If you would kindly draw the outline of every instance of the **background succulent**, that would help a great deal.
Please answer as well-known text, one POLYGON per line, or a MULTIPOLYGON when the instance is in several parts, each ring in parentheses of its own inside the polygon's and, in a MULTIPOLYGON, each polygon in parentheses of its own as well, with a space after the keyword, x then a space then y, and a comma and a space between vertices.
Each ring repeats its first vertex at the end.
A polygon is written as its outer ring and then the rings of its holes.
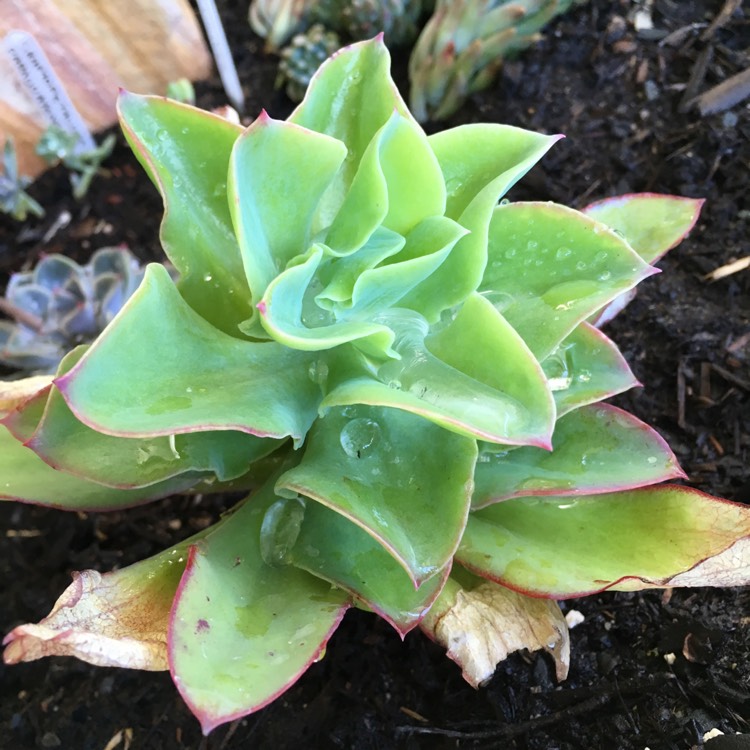
POLYGON ((312 77, 324 61, 342 46, 338 35, 334 32, 326 30, 321 24, 315 24, 308 31, 295 35, 290 44, 282 50, 277 81, 277 85, 285 85, 286 94, 295 102, 301 101, 312 77))
POLYGON ((24 221, 29 214, 39 217, 44 216, 44 210, 41 205, 25 192, 25 188, 29 185, 30 180, 19 173, 16 152, 12 138, 7 138, 3 150, 3 172, 0 176, 0 211, 11 216, 18 221, 24 221))
POLYGON ((487 87, 498 73, 504 59, 518 52, 539 39, 538 32, 554 17, 568 10, 573 5, 587 0, 438 0, 435 11, 420 35, 410 58, 409 70, 411 90, 410 105, 415 117, 420 121, 444 119, 456 111, 470 94, 487 87))
POLYGON ((0 320, 0 363, 18 369, 54 372, 64 355, 78 344, 91 341, 105 328, 138 286, 143 277, 143 271, 134 256, 124 247, 98 249, 88 264, 82 266, 66 256, 54 254, 43 257, 32 271, 12 274, 4 297, 0 302, 0 310, 14 318, 14 322, 0 320))
POLYGON ((385 41, 390 46, 401 46, 411 43, 417 36, 419 19, 425 4, 420 0, 386 0, 379 2, 372 0, 322 0, 314 5, 313 15, 321 23, 327 27, 335 30, 349 40, 357 41, 369 38, 381 32, 385 33, 385 41))

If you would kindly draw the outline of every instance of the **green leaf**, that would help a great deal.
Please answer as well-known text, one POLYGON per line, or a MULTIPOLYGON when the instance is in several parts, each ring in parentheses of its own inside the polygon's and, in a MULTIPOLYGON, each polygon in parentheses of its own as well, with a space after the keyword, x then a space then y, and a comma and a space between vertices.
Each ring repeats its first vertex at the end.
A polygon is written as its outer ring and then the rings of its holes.
POLYGON ((522 592, 557 598, 580 596, 608 589, 631 590, 670 585, 681 577, 691 581, 689 585, 726 585, 724 576, 734 579, 734 586, 747 582, 747 560, 741 555, 722 554, 750 536, 750 508, 718 499, 688 488, 668 485, 617 493, 573 498, 518 498, 495 504, 471 515, 456 558, 472 571, 522 592))
POLYGON ((542 367, 555 400, 558 419, 569 412, 582 406, 596 402, 627 390, 639 384, 616 345, 597 328, 585 322, 578 325, 542 363, 542 367))
POLYGON ((518 332, 538 359, 543 360, 582 321, 616 297, 656 271, 645 263, 619 235, 577 211, 552 203, 515 203, 497 207, 494 213, 489 232, 489 259, 480 287, 518 332))
POLYGON ((313 226, 313 216, 323 193, 334 178, 346 156, 346 147, 337 140, 283 121, 272 120, 264 111, 235 143, 230 162, 228 191, 230 210, 239 242, 248 283, 254 300, 260 300, 271 282, 294 258, 308 250, 313 234, 321 228, 313 226))
POLYGON ((263 327, 277 342, 293 349, 311 351, 330 349, 349 342, 366 339, 371 350, 382 355, 390 352, 394 335, 385 325, 364 321, 337 321, 333 313, 320 307, 315 301, 316 287, 312 282, 323 258, 324 246, 313 245, 304 261, 287 269, 271 282, 259 307, 263 327))
POLYGON ((229 211, 226 186, 231 150, 243 129, 215 115, 160 97, 144 97, 124 92, 118 100, 118 110, 123 130, 137 157, 162 195, 166 211, 161 228, 161 240, 167 255, 180 273, 179 288, 184 298, 195 311, 225 333, 238 336, 237 325, 252 314, 251 300, 229 211))
MULTIPOLYGON (((287 556, 291 563, 347 591, 362 605, 373 611, 392 625, 402 637, 418 624, 442 589, 450 565, 438 572, 417 588, 403 568, 371 535, 343 515, 317 502, 307 500, 299 536, 287 556)), ((301 501, 290 499, 280 502, 297 503, 301 501)))
POLYGON ((704 200, 657 194, 644 193, 642 194, 630 194, 604 199, 588 206, 582 211, 587 215, 611 228, 622 235, 646 263, 654 263, 669 250, 681 242, 694 226, 699 216, 704 200))
MULTIPOLYGON (((30 399, 5 419, 4 423, 15 436, 54 469, 110 487, 125 489, 147 486, 187 472, 213 472, 219 481, 229 481, 247 473, 251 463, 276 449, 281 443, 235 431, 216 431, 150 439, 113 437, 94 431, 76 419, 55 387, 51 386, 30 399)), ((58 369, 58 376, 64 375, 80 360, 87 348, 82 346, 65 356, 58 369)))
POLYGON ((470 233, 459 241, 446 262, 406 300, 405 305, 420 311, 431 323, 438 319, 440 312, 457 304, 478 287, 487 261, 487 233, 493 210, 499 199, 541 158, 561 136, 547 136, 507 126, 488 124, 464 125, 430 136, 429 142, 434 151, 444 176, 447 193, 446 215, 460 223, 470 233))
POLYGON ((375 134, 389 121, 395 111, 407 119, 413 119, 390 76, 390 54, 380 38, 345 47, 324 63, 312 78, 303 101, 288 118, 289 122, 332 137, 344 143, 347 149, 347 159, 324 198, 319 211, 322 226, 330 224, 342 205, 356 174, 363 156, 375 134))
POLYGON ((273 567, 265 562, 261 551, 266 542, 262 536, 275 530, 263 528, 265 513, 275 500, 270 484, 238 509, 220 526, 190 549, 189 559, 174 604, 169 635, 170 669, 180 693, 199 720, 206 734, 219 725, 262 708, 295 682, 324 651, 327 640, 338 625, 349 603, 347 595, 308 573, 289 565, 273 567))
POLYGON ((69 374, 55 381, 76 418, 95 430, 120 437, 150 437, 198 431, 237 430, 264 437, 291 437, 301 442, 316 414, 321 391, 308 372, 314 360, 310 355, 285 348, 275 342, 249 343, 223 334, 200 317, 182 301, 166 271, 158 265, 150 265, 142 284, 113 322, 69 374))
POLYGON ((521 339, 488 302, 479 295, 471 295, 459 310, 454 320, 437 333, 429 335, 426 321, 415 313, 395 310, 379 317, 398 333, 397 350, 402 359, 384 363, 374 376, 364 363, 358 370, 354 363, 339 383, 333 377, 333 386, 321 405, 321 409, 359 403, 386 406, 411 412, 459 434, 503 444, 526 444, 547 446, 554 423, 554 403, 542 371, 521 339))
POLYGON ((502 500, 520 496, 553 495, 566 496, 604 493, 626 490, 685 476, 665 441, 651 428, 630 414, 610 405, 583 406, 558 420, 555 427, 552 452, 533 447, 523 447, 507 452, 483 451, 480 455, 475 474, 476 488, 471 502, 474 510, 502 500))
POLYGON ((476 442, 443 430, 430 422, 400 410, 374 407, 359 406, 331 410, 313 425, 302 462, 281 476, 276 487, 277 492, 286 496, 304 495, 338 512, 363 529, 382 545, 407 572, 417 586, 448 566, 458 543, 468 510, 476 452, 476 442))
POLYGON ((429 279, 450 255, 451 251, 467 232, 461 225, 443 216, 439 215, 426 218, 407 233, 405 245, 398 253, 388 258, 387 262, 375 268, 364 270, 354 285, 350 309, 336 308, 340 316, 351 316, 363 317, 375 315, 380 311, 397 304, 413 289, 423 282, 429 283, 429 279))
POLYGON ((42 461, 34 452, 15 439, 4 425, 0 425, 0 500, 13 500, 48 507, 70 510, 99 511, 121 509, 141 504, 189 489, 210 474, 196 472, 185 474, 142 488, 129 490, 108 488, 55 470, 42 461))

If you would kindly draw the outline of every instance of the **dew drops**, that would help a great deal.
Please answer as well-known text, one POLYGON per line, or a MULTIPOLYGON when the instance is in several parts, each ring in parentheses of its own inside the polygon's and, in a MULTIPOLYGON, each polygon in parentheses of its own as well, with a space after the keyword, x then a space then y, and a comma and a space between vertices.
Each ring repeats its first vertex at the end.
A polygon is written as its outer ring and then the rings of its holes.
POLYGON ((156 135, 157 139, 161 141, 164 141, 169 139, 169 132, 165 129, 158 129, 156 135))
POLYGON ((517 250, 513 247, 509 247, 511 248, 506 249, 504 253, 504 257, 507 259, 513 258, 516 254, 517 250))
POLYGON ((381 429, 376 421, 366 418, 357 418, 348 422, 343 428, 340 435, 341 447, 350 458, 365 458, 373 452, 380 439, 381 429))
POLYGON ((581 260, 576 263, 576 269, 580 271, 582 271, 586 270, 587 266, 586 262, 581 260))
POLYGON ((657 458, 656 456, 649 456, 647 459, 647 463, 651 465, 652 465, 656 464, 658 459, 657 458))
POLYGON ((538 246, 538 242, 534 240, 529 240, 527 244, 527 250, 531 252, 537 250, 538 246))
POLYGON ((598 279, 600 281, 608 281, 611 277, 611 272, 609 271, 603 271, 603 272, 599 274, 598 279))
POLYGON ((278 566, 290 563, 290 553, 296 542, 299 535, 305 512, 305 502, 299 498, 292 499, 281 499, 272 504, 266 511, 261 525, 259 543, 261 557, 267 565, 278 566))
POLYGON ((560 261, 565 259, 569 257, 572 253, 572 249, 564 246, 557 249, 555 256, 556 260, 560 261))
POLYGON ((208 282, 212 281, 213 277, 212 274, 208 273, 206 273, 203 278, 205 280, 204 281, 208 282))
POLYGON ((590 381, 592 376, 591 372, 585 369, 581 369, 576 376, 576 380, 581 383, 586 383, 590 381))
POLYGON ((327 363, 322 360, 318 360, 311 363, 308 368, 308 376, 313 382, 323 386, 326 382, 328 378, 329 370, 327 363))

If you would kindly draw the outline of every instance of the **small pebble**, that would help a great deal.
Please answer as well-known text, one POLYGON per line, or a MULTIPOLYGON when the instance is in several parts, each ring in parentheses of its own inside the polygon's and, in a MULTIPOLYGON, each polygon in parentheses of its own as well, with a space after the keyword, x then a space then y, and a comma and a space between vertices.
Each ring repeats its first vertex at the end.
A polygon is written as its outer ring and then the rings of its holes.
POLYGON ((565 619, 569 629, 572 629, 581 624, 585 620, 585 616, 578 610, 573 609, 566 612, 565 619))
POLYGON ((62 743, 60 739, 55 733, 51 732, 46 732, 43 736, 40 743, 42 747, 49 748, 53 748, 61 746, 62 743))

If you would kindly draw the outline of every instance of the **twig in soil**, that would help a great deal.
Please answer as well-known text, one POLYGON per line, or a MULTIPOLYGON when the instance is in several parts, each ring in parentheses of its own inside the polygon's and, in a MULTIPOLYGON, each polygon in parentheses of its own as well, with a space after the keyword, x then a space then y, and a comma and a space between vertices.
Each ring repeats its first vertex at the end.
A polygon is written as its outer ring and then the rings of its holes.
POLYGON ((718 365, 712 364, 711 366, 714 371, 726 380, 734 385, 747 391, 750 391, 750 382, 738 377, 729 371, 718 365))
POLYGON ((707 70, 713 56, 713 47, 709 46, 704 49, 698 56, 691 71, 690 77, 687 83, 682 97, 677 110, 682 113, 687 112, 696 101, 698 93, 704 81, 707 70))
POLYGON ((455 739, 486 740, 507 739, 530 733, 582 714, 589 713, 605 705, 615 698, 622 700, 622 693, 636 693, 636 700, 645 697, 646 692, 655 690, 668 682, 676 680, 675 676, 669 672, 650 676, 647 680, 630 680, 604 688, 597 686, 598 692, 591 697, 571 706, 549 714, 511 725, 503 725, 491 730, 477 731, 465 731, 436 727, 401 726, 396 728, 397 734, 407 734, 436 735, 455 739))
POLYGON ((678 417, 677 421, 679 427, 684 430, 686 429, 686 417, 685 404, 686 388, 684 366, 683 360, 678 363, 677 374, 677 389, 678 417))
POLYGON ((733 14, 742 4, 742 0, 725 0, 723 7, 711 23, 701 35, 701 40, 706 41, 713 37, 717 30, 725 25, 731 18, 733 14))
POLYGON ((718 267, 708 274, 704 276, 704 280, 715 281, 737 273, 750 267, 750 256, 747 256, 731 263, 718 267))
POLYGON ((718 113, 730 109, 750 96, 750 67, 733 76, 696 97, 685 106, 689 107, 696 104, 702 116, 718 113))

